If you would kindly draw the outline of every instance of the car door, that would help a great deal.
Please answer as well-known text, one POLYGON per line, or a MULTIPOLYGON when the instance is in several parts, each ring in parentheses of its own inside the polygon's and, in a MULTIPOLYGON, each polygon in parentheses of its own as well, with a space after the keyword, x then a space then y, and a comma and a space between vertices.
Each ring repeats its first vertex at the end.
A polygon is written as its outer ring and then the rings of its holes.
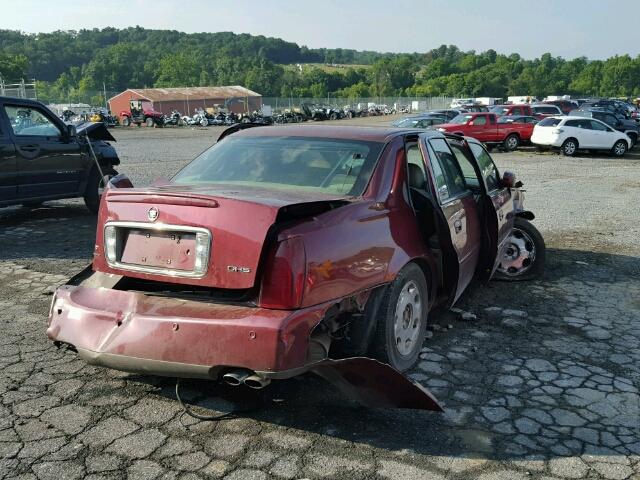
POLYGON ((509 239, 513 228, 515 217, 512 192, 503 186, 497 169, 490 156, 481 144, 464 140, 449 139, 449 143, 458 160, 467 184, 475 188, 475 194, 477 203, 482 206, 481 210, 484 214, 481 219, 483 230, 481 256, 477 269, 480 279, 489 280, 499 265, 509 245, 509 239))
POLYGON ((515 217, 513 197, 511 190, 503 186, 501 178, 497 168, 490 155, 483 146, 474 142, 469 142, 469 147, 475 158, 477 164, 480 170, 486 192, 491 201, 497 222, 495 227, 496 233, 496 258, 492 268, 491 274, 495 271, 506 248, 514 225, 515 217))
POLYGON ((481 244, 481 226, 478 209, 472 190, 466 183, 460 167, 454 155, 445 139, 422 136, 421 146, 426 150, 430 175, 439 205, 448 226, 448 232, 458 263, 457 282, 455 290, 449 298, 449 302, 453 304, 472 280, 478 263, 481 244))
POLYGON ((609 149, 613 147, 614 141, 614 137, 612 134, 611 129, 601 122, 597 120, 593 119, 589 121, 594 141, 594 147, 601 149, 609 149))
POLYGON ((595 133, 591 126, 591 121, 587 118, 584 119, 568 120, 562 128, 566 127, 570 129, 567 133, 566 137, 575 137, 578 141, 580 148, 596 148, 596 142, 595 133))
POLYGON ((9 125, 0 110, 0 203, 10 203, 17 198, 17 163, 15 147, 9 133, 9 125))
POLYGON ((70 138, 64 130, 64 125, 54 119, 52 113, 42 107, 29 105, 5 104, 4 112, 11 126, 11 134, 17 155, 18 181, 17 197, 21 199, 40 198, 51 198, 78 195, 83 172, 83 159, 78 141, 74 138, 70 138))
POLYGON ((488 141, 487 136, 487 116, 480 114, 473 118, 469 125, 468 136, 475 138, 481 141, 488 141))

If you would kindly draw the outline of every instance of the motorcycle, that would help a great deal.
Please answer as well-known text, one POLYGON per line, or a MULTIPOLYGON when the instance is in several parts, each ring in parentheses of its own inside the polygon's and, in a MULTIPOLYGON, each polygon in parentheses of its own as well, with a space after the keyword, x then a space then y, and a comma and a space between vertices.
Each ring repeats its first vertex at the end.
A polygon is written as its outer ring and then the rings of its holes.
POLYGON ((165 116, 163 119, 163 123, 165 126, 169 125, 180 126, 184 125, 183 117, 181 115, 178 111, 174 109, 169 116, 165 116))

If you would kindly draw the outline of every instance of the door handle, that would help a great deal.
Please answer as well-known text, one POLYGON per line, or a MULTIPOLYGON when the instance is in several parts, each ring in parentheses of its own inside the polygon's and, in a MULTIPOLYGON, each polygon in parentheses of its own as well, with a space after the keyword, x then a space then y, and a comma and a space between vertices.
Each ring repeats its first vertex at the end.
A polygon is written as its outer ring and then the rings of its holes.
POLYGON ((22 146, 19 146, 18 149, 22 151, 29 152, 34 152, 40 149, 39 148, 39 147, 35 145, 26 145, 22 146))
POLYGON ((462 229, 462 224, 461 220, 457 220, 455 221, 454 222, 454 229, 456 233, 460 233, 460 232, 462 229))

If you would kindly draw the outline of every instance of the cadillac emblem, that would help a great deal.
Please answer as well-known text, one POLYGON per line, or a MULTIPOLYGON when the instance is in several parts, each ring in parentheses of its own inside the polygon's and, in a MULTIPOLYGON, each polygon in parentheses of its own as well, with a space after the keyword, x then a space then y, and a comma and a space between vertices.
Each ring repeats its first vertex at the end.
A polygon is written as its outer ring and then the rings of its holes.
POLYGON ((159 215, 159 210, 155 207, 153 207, 148 210, 148 220, 152 222, 157 220, 157 219, 159 215))

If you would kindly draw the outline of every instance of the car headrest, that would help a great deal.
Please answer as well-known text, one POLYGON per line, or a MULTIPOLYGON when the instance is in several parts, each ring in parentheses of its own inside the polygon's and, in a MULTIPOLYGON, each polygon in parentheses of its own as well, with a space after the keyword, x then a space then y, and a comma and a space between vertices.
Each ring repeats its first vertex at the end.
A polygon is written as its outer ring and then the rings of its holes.
POLYGON ((426 181, 425 175, 422 169, 417 165, 412 163, 408 163, 408 167, 409 187, 419 189, 424 189, 426 181))

